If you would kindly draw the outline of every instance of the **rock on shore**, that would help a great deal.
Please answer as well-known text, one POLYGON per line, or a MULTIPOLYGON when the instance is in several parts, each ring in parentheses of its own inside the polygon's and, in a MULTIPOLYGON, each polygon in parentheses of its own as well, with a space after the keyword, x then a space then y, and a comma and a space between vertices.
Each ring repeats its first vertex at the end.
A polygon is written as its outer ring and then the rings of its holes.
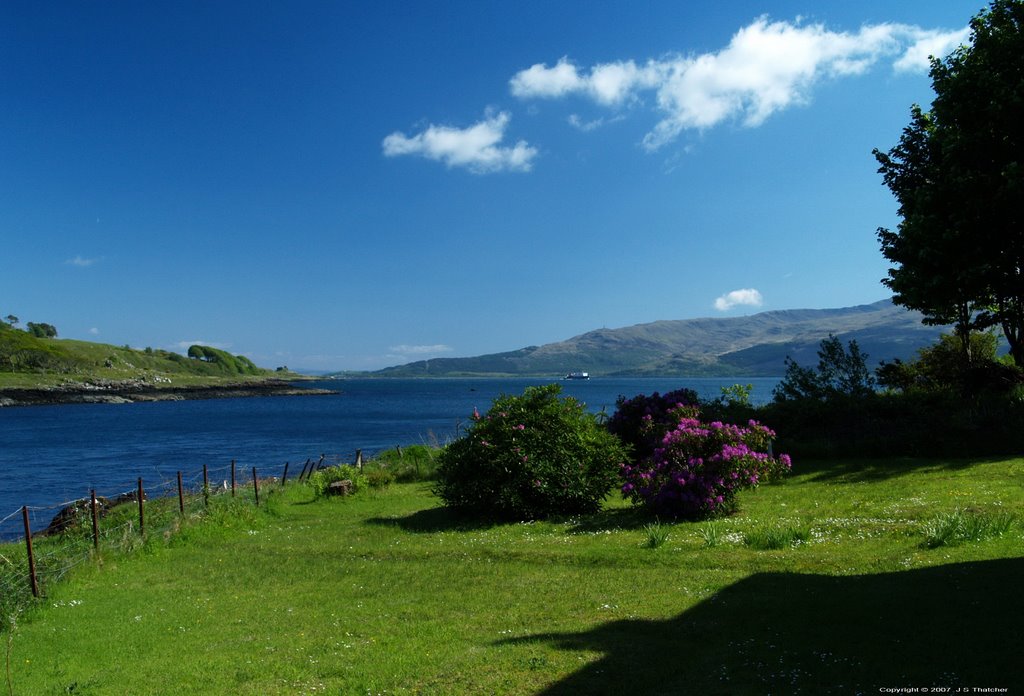
POLYGON ((207 385, 177 386, 158 385, 147 381, 134 380, 93 380, 85 382, 70 382, 49 388, 29 389, 0 389, 0 407, 79 403, 97 403, 120 404, 149 401, 170 401, 268 396, 322 395, 338 393, 330 390, 304 387, 280 380, 273 380, 207 385))

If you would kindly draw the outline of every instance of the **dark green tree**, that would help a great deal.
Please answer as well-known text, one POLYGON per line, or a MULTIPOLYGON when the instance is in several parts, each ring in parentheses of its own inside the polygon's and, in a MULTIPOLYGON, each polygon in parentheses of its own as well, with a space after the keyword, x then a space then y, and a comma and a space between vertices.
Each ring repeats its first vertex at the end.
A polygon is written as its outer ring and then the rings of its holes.
POLYGON ((883 255, 895 265, 883 282, 894 291, 894 302, 923 312, 927 324, 953 324, 966 360, 970 356, 970 332, 996 326, 1002 329, 1016 365, 1024 367, 1024 235, 1020 202, 1024 197, 1024 142, 1020 128, 1024 115, 1024 0, 996 0, 971 21, 971 41, 943 60, 933 59, 930 74, 936 96, 929 113, 915 105, 899 143, 887 153, 874 150, 884 181, 898 201, 901 221, 896 231, 880 228, 878 237, 883 255))
POLYGON ((58 334, 56 327, 47 323, 40 323, 28 322, 26 326, 29 333, 40 338, 55 338, 58 334))
POLYGON ((863 353, 855 340, 850 340, 845 348, 837 337, 831 334, 820 342, 818 352, 819 362, 815 368, 801 366, 790 357, 786 358, 786 372, 784 378, 772 392, 776 401, 793 401, 808 400, 826 401, 844 397, 862 397, 872 394, 875 388, 875 380, 867 366, 867 354, 863 353))

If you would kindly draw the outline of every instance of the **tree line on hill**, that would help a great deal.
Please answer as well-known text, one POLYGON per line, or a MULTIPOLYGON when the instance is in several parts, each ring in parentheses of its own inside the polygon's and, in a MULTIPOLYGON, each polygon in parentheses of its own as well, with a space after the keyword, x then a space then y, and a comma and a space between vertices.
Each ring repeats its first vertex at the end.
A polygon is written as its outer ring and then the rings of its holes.
POLYGON ((52 324, 27 322, 24 329, 19 329, 20 319, 11 313, 0 322, 0 372, 37 374, 54 373, 101 377, 108 376, 107 371, 117 368, 119 373, 148 370, 171 373, 185 373, 209 376, 254 376, 270 374, 246 357, 203 345, 192 345, 187 352, 187 357, 172 351, 149 348, 138 350, 125 346, 119 347, 96 343, 54 341, 59 332, 52 324))

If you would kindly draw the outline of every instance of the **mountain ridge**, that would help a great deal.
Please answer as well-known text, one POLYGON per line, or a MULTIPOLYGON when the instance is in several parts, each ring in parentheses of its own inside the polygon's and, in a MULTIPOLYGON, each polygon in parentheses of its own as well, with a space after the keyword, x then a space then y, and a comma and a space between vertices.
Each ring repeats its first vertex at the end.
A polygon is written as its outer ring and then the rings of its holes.
POLYGON ((917 350, 934 342, 944 327, 924 326, 921 314, 895 305, 888 299, 870 304, 834 309, 773 310, 743 317, 661 320, 613 329, 596 329, 561 341, 473 357, 428 359, 386 368, 370 374, 383 377, 504 376, 542 376, 563 375, 572 370, 584 370, 595 376, 730 376, 769 377, 783 375, 787 355, 802 364, 816 362, 819 342, 832 333, 845 342, 855 339, 871 361, 913 358, 917 350))

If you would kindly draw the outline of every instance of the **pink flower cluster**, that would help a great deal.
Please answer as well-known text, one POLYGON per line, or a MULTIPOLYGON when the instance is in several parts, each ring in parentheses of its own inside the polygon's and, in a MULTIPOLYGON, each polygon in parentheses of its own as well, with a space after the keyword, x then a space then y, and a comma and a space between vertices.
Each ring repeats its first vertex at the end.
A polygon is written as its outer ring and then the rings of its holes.
POLYGON ((683 518, 699 519, 728 513, 735 509, 735 495, 737 491, 783 475, 791 469, 791 461, 788 455, 770 456, 767 450, 776 433, 753 420, 745 427, 719 422, 703 423, 696 417, 681 418, 676 427, 666 433, 652 455, 636 463, 623 465, 624 484, 621 492, 636 503, 648 506, 658 513, 683 518))

